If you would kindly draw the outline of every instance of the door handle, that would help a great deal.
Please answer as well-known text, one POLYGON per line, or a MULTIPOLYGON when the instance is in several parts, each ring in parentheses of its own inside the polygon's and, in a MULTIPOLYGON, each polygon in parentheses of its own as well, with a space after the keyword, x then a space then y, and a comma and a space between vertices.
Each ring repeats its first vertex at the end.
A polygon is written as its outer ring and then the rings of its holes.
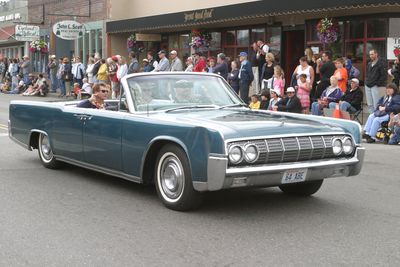
POLYGON ((92 116, 90 116, 83 114, 74 114, 73 116, 81 120, 81 121, 86 120, 89 116, 90 118, 90 120, 92 116))

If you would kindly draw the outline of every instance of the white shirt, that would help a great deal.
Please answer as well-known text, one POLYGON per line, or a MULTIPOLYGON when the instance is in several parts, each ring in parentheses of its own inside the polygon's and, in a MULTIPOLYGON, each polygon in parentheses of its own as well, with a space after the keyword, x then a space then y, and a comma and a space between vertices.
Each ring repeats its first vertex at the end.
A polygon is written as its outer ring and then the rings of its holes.
POLYGON ((128 71, 128 67, 127 64, 123 64, 125 65, 120 65, 118 66, 117 75, 118 80, 120 80, 126 75, 128 71))

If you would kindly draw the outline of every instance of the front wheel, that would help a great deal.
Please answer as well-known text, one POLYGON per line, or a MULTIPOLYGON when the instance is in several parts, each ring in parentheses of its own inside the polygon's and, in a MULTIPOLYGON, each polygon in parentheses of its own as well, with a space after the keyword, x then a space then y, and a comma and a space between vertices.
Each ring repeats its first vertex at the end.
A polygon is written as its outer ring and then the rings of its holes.
POLYGON ((157 193, 159 197, 165 206, 173 210, 182 211, 193 209, 197 207, 201 204, 202 196, 201 194, 193 189, 190 167, 186 154, 182 149, 172 144, 168 144, 163 147, 159 153, 156 161, 155 176, 155 182, 157 193))
POLYGON ((39 136, 38 145, 38 151, 39 157, 42 163, 46 168, 55 169, 60 167, 61 163, 55 159, 50 143, 50 141, 47 135, 40 132, 39 136))
POLYGON ((317 180, 315 181, 310 181, 298 183, 280 185, 279 187, 283 192, 291 195, 304 196, 309 196, 317 192, 320 188, 323 182, 323 180, 317 180))

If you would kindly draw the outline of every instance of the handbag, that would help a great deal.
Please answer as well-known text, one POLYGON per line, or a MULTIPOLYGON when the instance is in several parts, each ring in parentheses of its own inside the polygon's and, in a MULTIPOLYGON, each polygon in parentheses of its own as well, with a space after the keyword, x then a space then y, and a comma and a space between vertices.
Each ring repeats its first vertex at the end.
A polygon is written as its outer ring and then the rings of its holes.
POLYGON ((386 111, 382 110, 384 111, 379 110, 375 110, 377 111, 374 111, 374 116, 377 117, 381 117, 386 115, 387 114, 386 111))

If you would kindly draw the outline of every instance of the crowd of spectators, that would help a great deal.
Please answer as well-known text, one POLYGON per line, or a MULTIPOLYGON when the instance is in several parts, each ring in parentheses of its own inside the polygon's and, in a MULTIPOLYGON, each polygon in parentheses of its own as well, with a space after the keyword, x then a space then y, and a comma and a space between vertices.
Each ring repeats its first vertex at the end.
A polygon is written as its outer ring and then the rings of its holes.
MULTIPOLYGON (((265 42, 259 40, 252 45, 252 50, 249 54, 244 50, 237 55, 238 60, 229 58, 221 52, 215 57, 205 57, 201 52, 195 52, 185 60, 181 59, 175 50, 168 51, 162 50, 155 55, 150 50, 140 62, 134 52, 130 52, 127 59, 123 56, 117 55, 104 59, 97 53, 88 58, 86 67, 78 56, 71 59, 65 57, 57 59, 55 55, 50 55, 46 75, 30 73, 30 58, 26 56, 21 60, 4 58, 0 60, 0 69, 1 89, 2 93, 44 96, 49 92, 57 93, 60 98, 90 98, 93 86, 97 84, 108 84, 111 89, 110 97, 114 99, 118 97, 121 91, 121 79, 128 74, 142 72, 156 72, 175 71, 215 73, 223 77, 244 102, 249 104, 249 108, 317 115, 323 115, 325 109, 338 109, 343 112, 354 114, 362 110, 364 96, 360 86, 364 82, 359 80, 360 71, 352 63, 351 57, 339 57, 333 60, 330 51, 324 51, 320 54, 314 54, 310 48, 305 49, 304 56, 299 59, 299 64, 293 71, 290 81, 285 81, 283 69, 275 61, 275 57, 265 42), (49 83, 44 77, 48 77, 49 83)), ((382 122, 389 122, 390 127, 399 127, 397 112, 400 112, 400 96, 398 90, 400 75, 400 55, 395 61, 391 69, 387 70, 388 65, 385 59, 380 57, 375 49, 369 51, 370 60, 365 73, 365 93, 369 116, 364 129, 366 141, 372 143, 377 140, 375 136, 382 122), (394 84, 388 83, 388 74, 394 84)))

